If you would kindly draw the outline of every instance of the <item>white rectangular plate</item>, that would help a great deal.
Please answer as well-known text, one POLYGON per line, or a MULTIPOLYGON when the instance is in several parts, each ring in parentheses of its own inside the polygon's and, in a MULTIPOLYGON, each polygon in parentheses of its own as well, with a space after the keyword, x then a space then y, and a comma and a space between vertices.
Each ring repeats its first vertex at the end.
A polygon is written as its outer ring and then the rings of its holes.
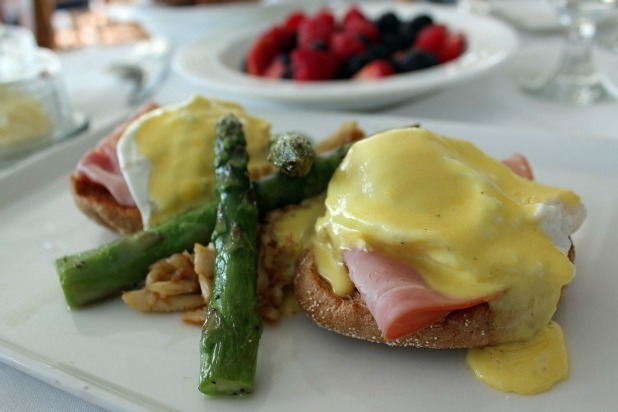
POLYGON ((423 126, 444 134, 469 139, 497 158, 521 151, 531 160, 537 181, 572 188, 581 195, 590 215, 575 237, 578 275, 568 290, 556 318, 564 328, 571 361, 570 378, 545 394, 527 397, 497 392, 476 381, 464 362, 465 351, 436 351, 386 347, 342 337, 317 328, 301 314, 266 327, 260 346, 256 393, 249 397, 234 399, 208 399, 197 391, 199 363, 198 347, 200 328, 184 325, 177 314, 163 315, 143 314, 127 309, 118 298, 75 311, 67 310, 53 265, 54 259, 114 240, 114 235, 90 222, 74 206, 68 188, 68 175, 80 155, 106 131, 61 145, 0 177, 0 359, 63 389, 111 410, 186 411, 416 410, 431 411, 453 410, 494 411, 550 410, 571 411, 612 409, 618 402, 618 353, 617 306, 618 228, 618 142, 518 133, 514 131, 415 119, 361 115, 267 112, 258 114, 272 121, 274 131, 301 130, 319 138, 333 132, 342 120, 356 119, 366 133, 421 122, 423 126))

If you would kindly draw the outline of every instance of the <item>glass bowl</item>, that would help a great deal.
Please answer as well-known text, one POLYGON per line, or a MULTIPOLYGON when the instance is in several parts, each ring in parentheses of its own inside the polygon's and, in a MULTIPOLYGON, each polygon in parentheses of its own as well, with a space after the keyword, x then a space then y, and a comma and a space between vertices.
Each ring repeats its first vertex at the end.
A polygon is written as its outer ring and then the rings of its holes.
POLYGON ((14 157, 35 150, 72 135, 86 127, 87 121, 84 115, 73 111, 64 88, 60 61, 52 51, 32 46, 21 36, 10 37, 3 35, 0 38, 0 158, 14 157))

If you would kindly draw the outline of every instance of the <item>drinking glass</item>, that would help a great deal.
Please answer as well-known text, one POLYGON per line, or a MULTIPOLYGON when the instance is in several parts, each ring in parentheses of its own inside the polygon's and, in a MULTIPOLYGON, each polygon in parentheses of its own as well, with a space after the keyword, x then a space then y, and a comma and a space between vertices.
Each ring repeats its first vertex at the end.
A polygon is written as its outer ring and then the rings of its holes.
POLYGON ((607 18, 600 22, 597 37, 598 44, 614 52, 618 53, 618 8, 617 11, 607 18))
POLYGON ((568 33, 567 40, 560 57, 556 68, 551 72, 524 79, 523 88, 531 94, 557 101, 585 106, 594 104, 598 102, 615 99, 617 95, 615 87, 609 84, 598 70, 592 56, 592 47, 595 34, 597 21, 605 15, 618 7, 618 0, 546 0, 556 9, 562 25, 566 28, 568 33))

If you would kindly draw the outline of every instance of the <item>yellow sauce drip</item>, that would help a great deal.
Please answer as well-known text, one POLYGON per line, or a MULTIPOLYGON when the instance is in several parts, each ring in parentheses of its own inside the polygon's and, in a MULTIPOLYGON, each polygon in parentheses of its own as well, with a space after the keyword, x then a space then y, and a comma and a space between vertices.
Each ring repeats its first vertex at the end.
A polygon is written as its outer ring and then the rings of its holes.
POLYGON ((326 200, 326 214, 317 221, 314 249, 318 269, 340 297, 350 293, 354 287, 348 276, 342 257, 343 251, 354 248, 377 251, 407 263, 418 270, 432 289, 448 296, 465 299, 473 299, 501 294, 500 298, 490 303, 495 321, 494 332, 506 342, 525 339, 549 323, 556 307, 562 286, 569 282, 574 274, 574 267, 563 252, 558 249, 540 228, 535 212, 539 204, 559 202, 571 208, 580 205, 578 196, 570 191, 546 186, 517 176, 501 163, 487 156, 469 142, 445 137, 417 128, 410 128, 384 132, 355 144, 331 179, 326 200))
POLYGON ((472 349, 468 351, 466 362, 479 380, 496 389, 506 392, 512 392, 525 395, 531 395, 547 391, 557 383, 568 378, 568 356, 563 333, 559 325, 552 321, 547 327, 542 329, 529 339, 520 342, 491 347, 472 349))
POLYGON ((149 223, 153 224, 189 207, 203 202, 213 197, 214 189, 214 154, 215 126, 220 117, 228 113, 234 114, 242 122, 247 142, 247 150, 250 157, 249 170, 258 172, 266 168, 270 125, 267 121, 250 116, 237 104, 196 96, 185 103, 162 108, 145 115, 132 125, 138 152, 150 161, 151 169, 148 185, 148 193, 154 203, 149 223))

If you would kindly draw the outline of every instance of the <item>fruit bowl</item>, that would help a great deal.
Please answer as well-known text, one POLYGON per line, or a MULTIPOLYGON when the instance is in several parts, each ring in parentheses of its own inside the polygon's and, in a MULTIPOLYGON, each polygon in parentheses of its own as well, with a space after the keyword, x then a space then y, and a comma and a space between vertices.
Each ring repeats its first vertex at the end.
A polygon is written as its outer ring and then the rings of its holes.
MULTIPOLYGON (((494 18, 459 13, 453 7, 421 4, 396 4, 362 3, 362 12, 373 18, 391 10, 404 19, 423 13, 431 15, 435 20, 465 34, 468 43, 466 51, 455 60, 427 69, 377 79, 359 80, 340 80, 299 82, 283 79, 270 79, 248 75, 242 71, 244 57, 254 39, 267 28, 262 26, 220 33, 202 38, 180 49, 174 60, 174 68, 191 82, 209 92, 242 99, 258 100, 318 109, 363 110, 384 106, 412 98, 477 77, 504 62, 516 51, 519 43, 516 33, 509 26, 494 18)), ((334 10, 340 13, 344 10, 334 10)))

